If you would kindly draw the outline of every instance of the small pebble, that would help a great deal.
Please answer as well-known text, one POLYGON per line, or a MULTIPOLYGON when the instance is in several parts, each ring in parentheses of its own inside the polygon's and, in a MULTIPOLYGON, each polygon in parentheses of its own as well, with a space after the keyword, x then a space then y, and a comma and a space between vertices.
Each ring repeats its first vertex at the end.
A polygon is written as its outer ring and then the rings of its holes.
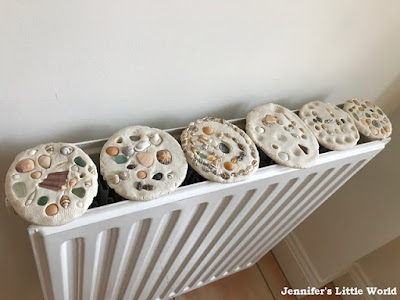
POLYGON ((74 161, 76 164, 77 165, 81 167, 85 167, 86 166, 86 162, 79 156, 75 158, 74 161))
POLYGON ((13 184, 12 188, 16 196, 19 198, 25 197, 27 193, 25 183, 23 182, 18 182, 13 184))
POLYGON ((219 148, 223 153, 228 154, 230 152, 229 148, 226 144, 222 143, 220 143, 219 146, 219 148))
POLYGON ((157 180, 161 180, 163 176, 163 174, 161 173, 156 173, 152 178, 152 179, 157 180))
POLYGON ((203 126, 202 130, 205 134, 209 135, 213 134, 214 131, 213 128, 212 128, 208 126, 204 127, 203 126))
POLYGON ((378 122, 380 121, 378 121, 374 119, 373 121, 372 119, 372 125, 378 128, 382 127, 380 126, 382 125, 378 122))
POLYGON ((43 196, 39 198, 37 202, 38 204, 38 205, 42 206, 46 205, 49 199, 47 196, 43 196))
POLYGON ((123 148, 122 151, 122 152, 124 155, 129 157, 134 155, 135 151, 133 147, 131 146, 127 146, 123 148))
POLYGON ((255 128, 256 132, 260 133, 260 134, 265 132, 264 128, 258 126, 255 128))
POLYGON ((77 204, 76 204, 78 208, 82 208, 83 206, 84 205, 82 201, 78 201, 77 204))
POLYGON ((147 177, 147 173, 144 171, 141 171, 137 172, 137 177, 140 179, 145 179, 147 177))
POLYGON ((383 128, 386 132, 390 132, 390 128, 388 126, 384 126, 383 128))
POLYGON ((271 115, 267 115, 265 118, 265 122, 268 123, 275 123, 277 121, 276 117, 271 115))
POLYGON ((20 174, 16 174, 11 177, 15 180, 16 180, 20 178, 21 177, 20 174))
POLYGON ((122 164, 127 162, 128 161, 127 157, 126 157, 123 155, 119 155, 114 157, 114 161, 118 164, 122 164))
POLYGON ((111 156, 115 156, 119 154, 119 148, 115 146, 111 146, 106 149, 106 153, 110 155, 111 156))
POLYGON ((84 197, 86 192, 84 188, 82 187, 77 188, 72 189, 71 193, 72 192, 75 195, 80 198, 83 198, 84 197))
POLYGON ((224 168, 228 170, 228 171, 232 171, 234 169, 235 165, 231 162, 229 161, 230 162, 225 162, 224 164, 224 168))
POLYGON ((34 161, 31 159, 27 159, 29 158, 25 159, 24 159, 18 162, 15 168, 19 173, 24 173, 32 171, 35 167, 34 161))
POLYGON ((50 205, 46 207, 45 211, 48 216, 53 216, 57 214, 59 209, 58 210, 58 206, 55 204, 50 204, 50 205))
POLYGON ((80 170, 79 169, 78 166, 74 165, 71 167, 71 170, 76 172, 80 170))

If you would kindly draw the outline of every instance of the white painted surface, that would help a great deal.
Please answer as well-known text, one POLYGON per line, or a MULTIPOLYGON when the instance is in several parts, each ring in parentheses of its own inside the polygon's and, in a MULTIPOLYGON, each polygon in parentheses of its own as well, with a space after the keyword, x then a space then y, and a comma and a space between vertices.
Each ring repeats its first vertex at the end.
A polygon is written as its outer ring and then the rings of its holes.
MULTIPOLYGON (((393 98, 393 91, 398 89, 400 63, 399 18, 400 3, 396 1, 357 0, 353 1, 233 1, 120 1, 0 0, 0 171, 0 182, 4 182, 4 174, 16 153, 31 146, 51 141, 73 142, 106 137, 122 127, 137 124, 166 128, 180 126, 205 115, 213 115, 226 118, 243 117, 251 108, 269 101, 275 101, 290 108, 298 108, 310 99, 317 98, 339 102, 350 96, 366 97, 383 101, 390 107, 398 105, 398 98, 393 98)), ((27 224, 15 217, 7 215, 4 204, 0 204, 0 289, 6 299, 41 299, 37 277, 25 228, 27 224)), ((1 184, 0 196, 5 195, 1 184)))
MULTIPOLYGON (((382 140, 359 145, 346 151, 322 153, 316 166, 306 169, 296 169, 274 165, 260 169, 246 181, 230 184, 221 184, 207 181, 183 187, 154 201, 140 202, 125 201, 91 210, 73 222, 58 227, 33 226, 29 228, 45 299, 96 299, 98 295, 104 295, 105 299, 167 299, 171 295, 178 295, 246 268, 254 264, 382 149, 386 146, 382 140)), ((85 147, 94 150, 96 143, 85 143, 85 147)), ((174 131, 179 135, 181 129, 174 131)))
MULTIPOLYGON (((397 214, 400 209, 399 195, 400 189, 398 178, 400 171, 400 161, 397 156, 400 151, 400 131, 395 129, 400 127, 400 109, 397 109, 390 117, 392 121, 394 130, 391 142, 387 145, 386 149, 350 180, 325 203, 299 226, 294 231, 291 235, 295 236, 297 243, 291 252, 286 250, 285 242, 278 246, 274 251, 290 283, 294 287, 303 287, 310 284, 323 285, 329 282, 348 269, 354 262, 399 236, 400 236, 400 221, 397 214), (294 271, 299 269, 284 262, 294 256, 300 257, 295 253, 302 253, 298 262, 307 266, 304 270, 304 277, 295 275, 294 271), (307 273, 307 269, 313 270, 307 273)), ((387 274, 394 274, 396 267, 394 264, 388 266, 387 274)), ((400 277, 392 277, 393 281, 400 277)))

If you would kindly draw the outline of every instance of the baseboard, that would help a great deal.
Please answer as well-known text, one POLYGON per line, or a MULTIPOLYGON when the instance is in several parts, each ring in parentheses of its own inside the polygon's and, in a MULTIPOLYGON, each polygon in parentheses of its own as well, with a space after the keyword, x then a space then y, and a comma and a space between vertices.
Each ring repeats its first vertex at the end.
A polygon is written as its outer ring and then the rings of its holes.
POLYGON ((343 295, 341 296, 343 300, 383 300, 382 296, 376 295, 368 295, 366 292, 368 287, 374 286, 374 284, 370 281, 368 277, 363 270, 361 266, 356 263, 354 263, 352 267, 348 270, 348 272, 336 279, 334 281, 335 286, 342 287, 356 287, 364 291, 364 294, 359 296, 353 296, 349 295, 347 296, 343 295))
POLYGON ((272 251, 276 259, 287 279, 292 288, 305 288, 309 286, 314 287, 320 287, 330 282, 319 277, 315 268, 298 238, 296 236, 294 232, 292 232, 274 248, 273 247, 272 251))

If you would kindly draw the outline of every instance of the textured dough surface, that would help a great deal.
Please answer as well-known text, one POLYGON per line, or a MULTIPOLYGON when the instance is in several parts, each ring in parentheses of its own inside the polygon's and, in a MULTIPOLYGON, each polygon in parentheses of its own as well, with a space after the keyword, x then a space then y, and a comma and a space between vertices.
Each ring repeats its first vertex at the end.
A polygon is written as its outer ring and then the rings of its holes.
POLYGON ((276 104, 270 103, 256 108, 249 112, 246 118, 246 132, 259 147, 270 157, 279 164, 290 167, 297 168, 307 168, 313 166, 317 162, 319 154, 319 145, 313 134, 310 130, 297 115, 286 108, 276 104))
POLYGON ((61 225, 72 221, 82 215, 89 207, 98 191, 97 174, 96 166, 87 154, 73 144, 61 143, 48 143, 29 149, 18 154, 10 167, 6 176, 5 189, 8 204, 13 208, 16 213, 29 222, 40 225, 61 225))
POLYGON ((100 156, 100 167, 101 173, 111 188, 112 188, 120 195, 127 199, 141 201, 150 200, 169 193, 178 188, 185 178, 188 166, 184 155, 178 142, 169 134, 159 129, 142 126, 132 126, 120 130, 112 135, 102 148, 100 156))
POLYGON ((389 119, 385 113, 377 105, 372 102, 367 100, 357 99, 352 99, 345 102, 344 106, 344 110, 349 113, 355 123, 356 126, 360 133, 372 140, 388 138, 392 132, 392 125, 389 119))
POLYGON ((182 148, 186 156, 189 163, 195 171, 208 180, 224 183, 242 181, 246 179, 257 171, 259 163, 259 155, 255 145, 245 132, 232 123, 222 119, 211 117, 205 117, 189 124, 189 126, 182 132, 181 136, 182 148))
POLYGON ((321 145, 330 150, 344 150, 352 147, 356 145, 360 137, 359 133, 355 126, 353 119, 349 116, 347 112, 332 104, 319 101, 313 101, 306 104, 300 109, 299 114, 300 117, 313 133, 321 145))

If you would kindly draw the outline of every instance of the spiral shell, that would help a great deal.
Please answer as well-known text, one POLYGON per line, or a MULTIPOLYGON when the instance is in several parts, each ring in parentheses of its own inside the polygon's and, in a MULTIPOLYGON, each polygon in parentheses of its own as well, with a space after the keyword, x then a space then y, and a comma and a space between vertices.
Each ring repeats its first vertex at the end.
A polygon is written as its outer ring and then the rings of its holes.
POLYGON ((65 209, 70 205, 70 201, 71 202, 69 197, 65 195, 60 199, 60 205, 65 209))

